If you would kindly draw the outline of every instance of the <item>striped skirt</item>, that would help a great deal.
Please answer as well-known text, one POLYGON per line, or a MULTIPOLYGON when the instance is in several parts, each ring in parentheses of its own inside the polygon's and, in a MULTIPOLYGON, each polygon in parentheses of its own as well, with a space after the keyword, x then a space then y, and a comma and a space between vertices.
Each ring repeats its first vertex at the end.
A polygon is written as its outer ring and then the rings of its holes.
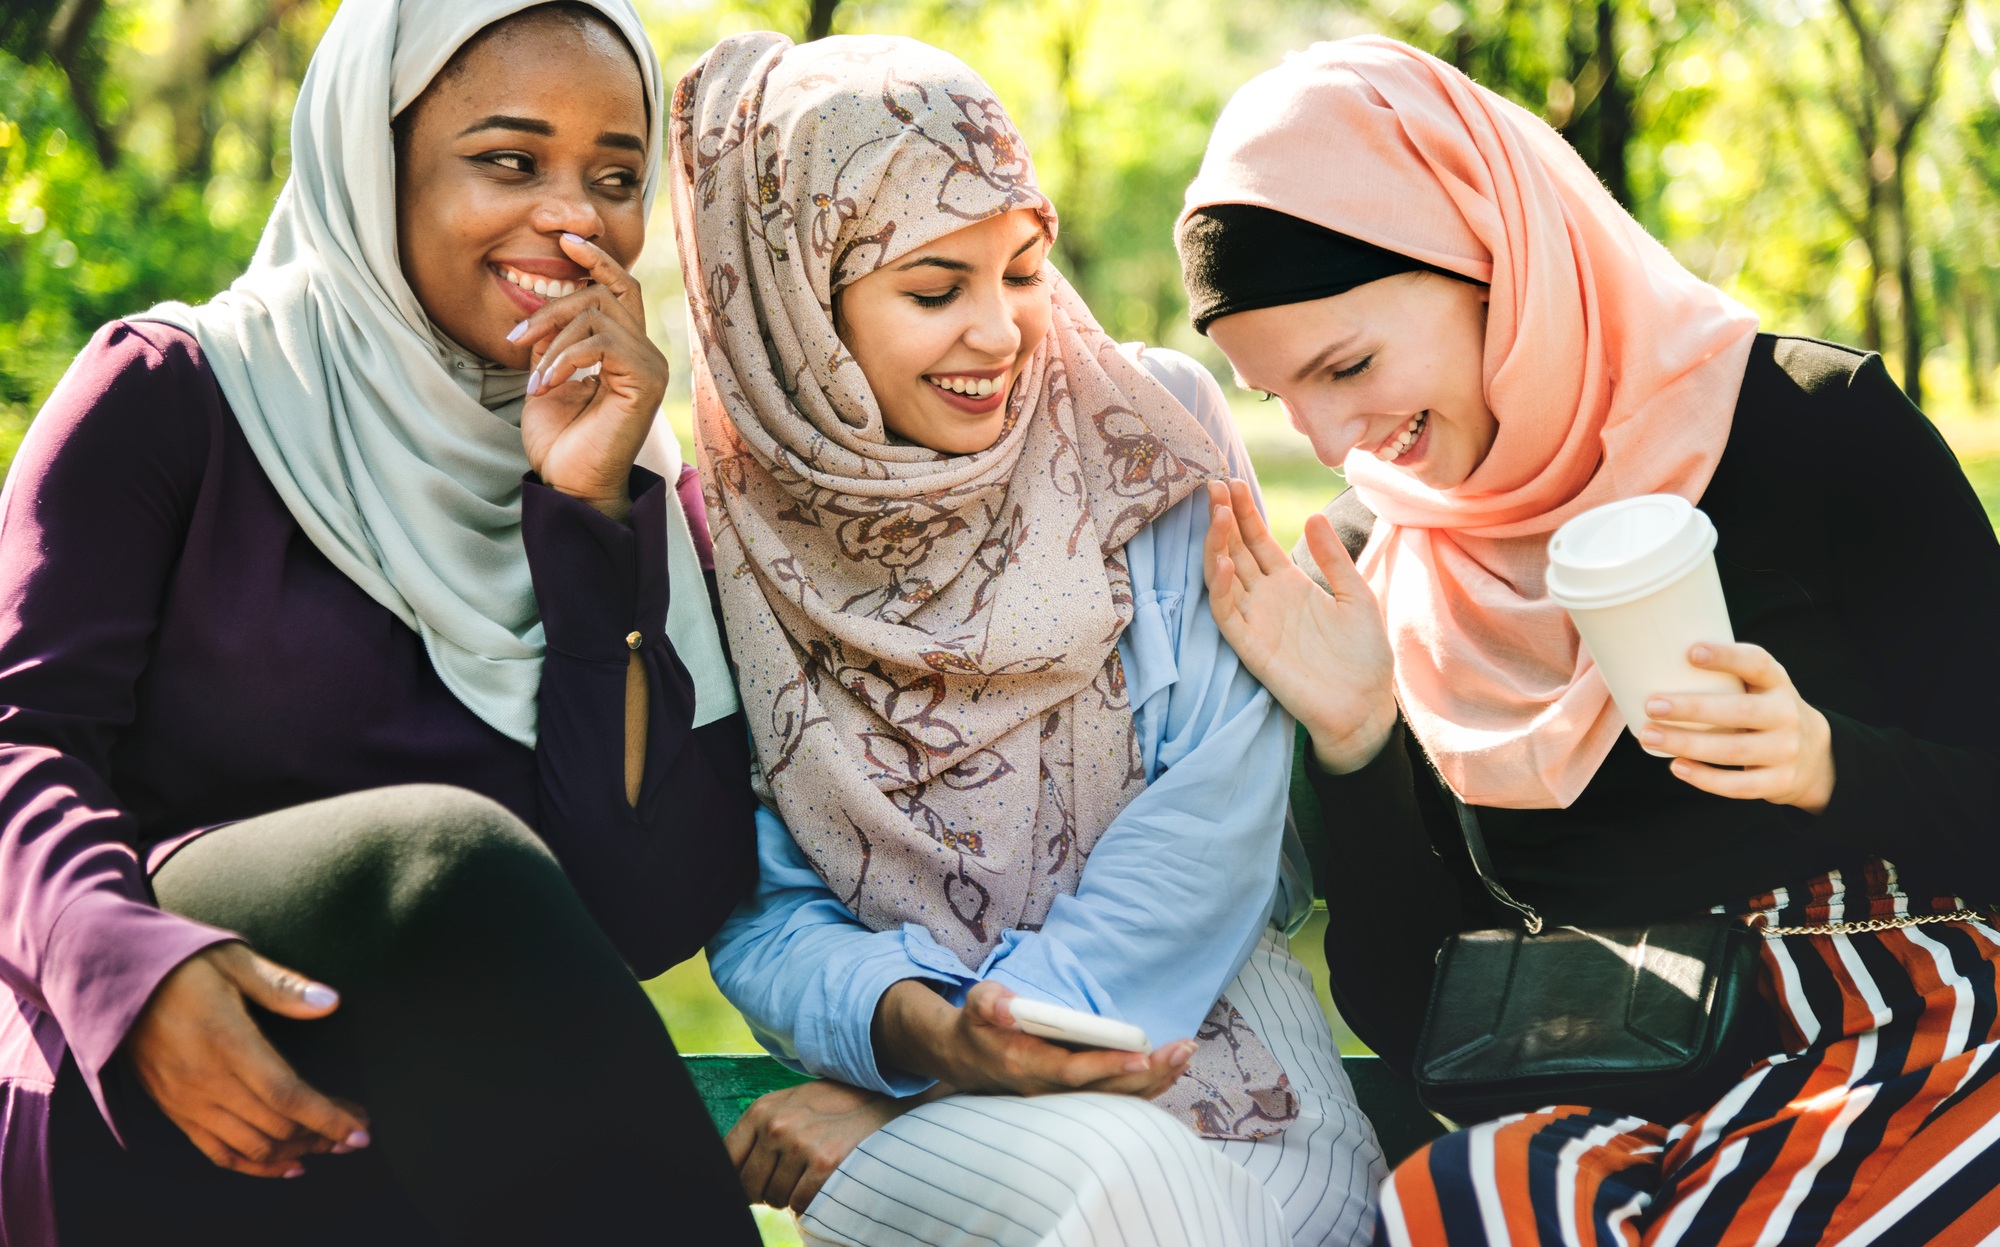
POLYGON ((1306 970, 1290 953, 1282 934, 1267 932, 1226 994, 1286 1069, 1300 1098, 1300 1116, 1284 1133, 1253 1141, 1207 1141, 1151 1103, 1130 1096, 1064 1094, 1028 1097, 956 1095, 913 1109, 870 1136, 842 1163, 798 1221, 809 1247, 1348 1247, 1368 1241, 1374 1224, 1373 1198, 1386 1172, 1371 1128, 1357 1107, 1306 970))
MULTIPOLYGON (((1379 1244, 1761 1247, 1778 1244, 2000 1244, 2000 992, 2000 932, 1978 920, 1866 932, 1766 939, 1759 988, 1778 1013, 1786 1050, 1757 1063, 1720 1103, 1672 1127, 1582 1107, 1559 1106, 1474 1126, 1443 1137, 1397 1166, 1381 1191, 1379 1244)), ((1802 926, 1961 909, 1954 898, 1910 898, 1898 887, 1893 867, 1875 866, 1859 881, 1832 874, 1797 892, 1778 890, 1751 903, 1774 926, 1802 926)))

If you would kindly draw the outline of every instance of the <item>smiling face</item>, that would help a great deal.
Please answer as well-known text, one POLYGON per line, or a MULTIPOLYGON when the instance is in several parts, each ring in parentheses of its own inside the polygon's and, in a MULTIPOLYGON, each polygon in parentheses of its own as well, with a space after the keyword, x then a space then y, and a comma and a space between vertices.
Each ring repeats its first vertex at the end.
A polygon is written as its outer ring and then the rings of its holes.
POLYGON ((836 329, 869 383, 891 434, 946 454, 973 454, 992 446, 1003 431, 1010 388, 1049 329, 1052 297, 1043 273, 1048 241, 1039 217, 1030 209, 1017 209, 954 232, 846 285, 836 297, 836 329))
POLYGON ((440 330, 464 348, 509 367, 528 367, 529 349, 506 341, 509 330, 552 297, 572 292, 586 282, 586 272, 564 254, 556 240, 565 232, 581 235, 629 268, 644 245, 643 187, 648 127, 643 83, 632 53, 612 28, 564 10, 534 9, 485 30, 465 47, 397 121, 399 250, 402 269, 422 306, 440 330))
POLYGON ((1211 322, 1208 334, 1233 365, 1240 385, 1280 398, 1294 427, 1311 439, 1317 457, 1331 468, 1340 466, 1352 450, 1372 454, 1437 491, 1460 487, 1487 456, 1497 433, 1497 423, 1484 398, 1483 364, 1488 288, 1427 272, 1411 272, 1369 282, 1333 297, 1236 313, 1211 322))

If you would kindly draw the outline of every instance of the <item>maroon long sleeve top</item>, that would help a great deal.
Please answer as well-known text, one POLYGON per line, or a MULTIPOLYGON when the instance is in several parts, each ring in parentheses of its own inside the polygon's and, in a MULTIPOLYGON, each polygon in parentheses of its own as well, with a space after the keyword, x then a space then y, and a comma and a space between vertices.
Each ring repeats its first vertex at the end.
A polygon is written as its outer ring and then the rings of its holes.
POLYGON ((160 324, 115 322, 93 337, 24 440, 0 502, 0 1247, 53 1247, 45 1148, 48 1098, 66 1048, 92 1088, 159 982, 186 957, 232 934, 157 909, 146 875, 193 834, 284 807, 368 788, 411 782, 455 784, 498 800, 540 834, 635 973, 649 977, 694 953, 749 885, 755 868, 746 734, 739 714, 693 729, 694 688, 663 629, 670 592, 706 593, 705 585, 669 585, 664 508, 681 504, 703 548, 706 528, 691 470, 676 486, 635 468, 631 521, 624 525, 527 477, 521 498, 524 540, 547 642, 535 749, 508 739, 461 704, 435 674, 419 636, 332 566, 298 527, 257 462, 192 335, 160 324), (644 784, 636 807, 624 799, 626 636, 636 631, 651 693, 644 784))

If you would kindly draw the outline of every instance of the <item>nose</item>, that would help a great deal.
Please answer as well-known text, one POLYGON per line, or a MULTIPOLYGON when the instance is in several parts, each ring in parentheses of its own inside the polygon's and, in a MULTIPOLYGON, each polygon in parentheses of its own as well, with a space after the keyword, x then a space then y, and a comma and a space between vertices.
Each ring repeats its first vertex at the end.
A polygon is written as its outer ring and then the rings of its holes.
POLYGON ((1297 400, 1282 399, 1292 426, 1308 438, 1318 459, 1327 467, 1339 467, 1350 451, 1365 440, 1369 431, 1368 414, 1340 401, 1336 396, 1314 394, 1297 400))
POLYGON ((594 242, 604 229, 603 218, 581 183, 571 187, 553 189, 534 206, 533 224, 537 231, 553 235, 568 232, 594 242))
POLYGON ((972 350, 997 361, 1010 360, 1019 351, 1023 336, 1017 317, 1017 310, 996 282, 991 289, 982 290, 977 297, 966 300, 968 318, 961 337, 966 346, 972 350))

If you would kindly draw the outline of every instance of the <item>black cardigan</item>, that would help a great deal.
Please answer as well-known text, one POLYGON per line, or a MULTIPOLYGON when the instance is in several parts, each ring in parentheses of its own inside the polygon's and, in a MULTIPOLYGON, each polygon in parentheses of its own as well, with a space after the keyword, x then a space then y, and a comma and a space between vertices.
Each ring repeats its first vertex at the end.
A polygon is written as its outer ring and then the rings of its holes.
MULTIPOLYGON (((1823 814, 1706 794, 1677 779, 1626 732, 1570 808, 1477 810, 1502 882, 1557 923, 1631 924, 1698 912, 1879 857, 1895 864, 1909 893, 2000 901, 2000 645, 2000 543, 1950 449, 1887 375, 1879 356, 1811 340, 1758 335, 1725 451, 1700 504, 1718 528, 1717 564, 1737 639, 1765 646, 1785 667, 1803 697, 1831 721, 1835 792, 1823 814)), ((1398 1067, 1407 1067, 1421 1025, 1438 945, 1453 932, 1504 922, 1471 872, 1447 796, 1410 733, 1399 723, 1383 752, 1358 772, 1333 776, 1305 757, 1329 845, 1319 882, 1330 912, 1326 948, 1335 1002, 1354 1032, 1398 1067)), ((1350 551, 1359 553, 1375 519, 1351 490, 1326 509, 1350 551)))

